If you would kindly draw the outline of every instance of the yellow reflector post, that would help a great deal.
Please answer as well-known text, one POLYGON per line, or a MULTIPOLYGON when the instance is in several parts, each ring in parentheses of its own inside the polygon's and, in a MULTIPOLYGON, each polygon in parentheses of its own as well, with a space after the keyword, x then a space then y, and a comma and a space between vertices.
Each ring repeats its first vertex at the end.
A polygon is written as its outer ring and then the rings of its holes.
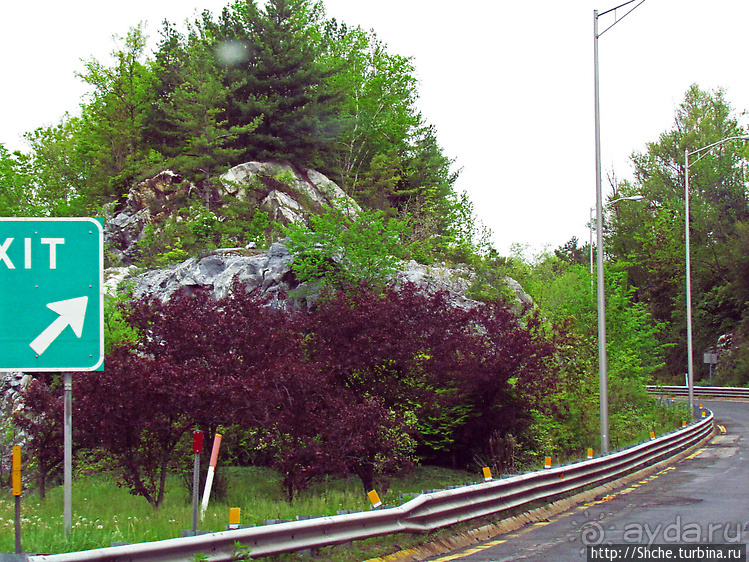
POLYGON ((374 490, 373 490, 367 493, 368 497, 371 503, 371 507, 373 508, 377 508, 381 506, 382 504, 376 491, 374 490))
POLYGON ((235 508, 230 508, 229 513, 229 528, 234 529, 238 528, 240 524, 241 509, 237 507, 235 508))

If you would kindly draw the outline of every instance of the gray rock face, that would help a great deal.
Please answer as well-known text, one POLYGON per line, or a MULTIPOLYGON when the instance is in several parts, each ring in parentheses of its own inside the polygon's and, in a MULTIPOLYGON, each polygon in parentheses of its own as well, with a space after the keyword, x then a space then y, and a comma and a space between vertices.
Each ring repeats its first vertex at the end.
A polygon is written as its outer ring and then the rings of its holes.
MULTIPOLYGON (((284 243, 278 241, 267 252, 248 256, 243 249, 218 250, 200 259, 193 258, 172 267, 145 272, 133 278, 135 297, 151 296, 165 301, 180 289, 190 290, 200 288, 209 290, 214 298, 220 299, 230 294, 237 280, 247 291, 259 291, 262 295, 277 298, 289 298, 289 291, 300 289, 287 304, 293 308, 310 306, 316 297, 316 286, 308 283, 300 284, 292 271, 293 257, 284 243)), ((430 267, 412 261, 403 265, 403 270, 396 275, 396 282, 409 282, 430 292, 446 290, 455 306, 469 308, 478 304, 466 296, 473 273, 467 269, 454 269, 436 266, 430 267)), ((118 276, 107 277, 113 280, 123 280, 122 276, 130 271, 118 267, 118 276)))
MULTIPOLYGON (((299 283, 292 270, 293 257, 284 243, 278 241, 266 252, 253 255, 243 255, 247 251, 239 248, 219 250, 199 259, 192 258, 180 264, 167 268, 149 271, 133 277, 135 297, 151 296, 166 301, 179 289, 208 289, 215 300, 228 296, 237 281, 248 291, 257 291, 263 296, 284 301, 278 305, 294 309, 307 308, 312 305, 317 295, 317 286, 313 283, 299 283), (296 289, 292 297, 288 294, 296 289)), ((413 261, 403 264, 402 270, 395 275, 397 283, 412 283, 428 292, 447 291, 451 304, 463 308, 470 308, 480 304, 467 296, 474 274, 470 269, 439 266, 426 266, 413 261)), ((526 304, 533 306, 533 301, 514 280, 507 278, 507 282, 516 296, 518 312, 526 304)), ((120 279, 131 270, 118 268, 119 276, 110 279, 120 279)))
POLYGON ((233 288, 235 281, 239 281, 248 291, 258 290, 265 295, 270 296, 283 294, 297 287, 298 283, 291 269, 293 257, 283 243, 274 243, 266 253, 254 255, 242 255, 243 251, 238 249, 218 250, 207 256, 200 259, 192 258, 173 267, 149 271, 135 277, 134 297, 151 296, 166 301, 177 291, 184 288, 188 290, 200 288, 208 289, 216 300, 228 295, 233 288))
POLYGON ((450 295, 450 299, 453 305, 463 308, 471 308, 479 303, 467 297, 466 294, 470 287, 474 273, 466 268, 450 268, 443 266, 426 266, 413 261, 404 264, 403 270, 396 274, 398 283, 409 282, 429 292, 446 291, 450 295))

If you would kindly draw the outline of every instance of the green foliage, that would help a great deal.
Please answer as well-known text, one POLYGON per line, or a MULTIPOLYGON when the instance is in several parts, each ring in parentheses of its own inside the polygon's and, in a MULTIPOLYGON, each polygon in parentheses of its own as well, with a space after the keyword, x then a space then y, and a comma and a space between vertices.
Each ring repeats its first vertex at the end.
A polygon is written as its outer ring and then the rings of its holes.
POLYGON ((138 243, 140 257, 139 265, 143 267, 161 267, 180 262, 191 257, 197 257, 202 252, 220 247, 243 247, 252 241, 259 247, 267 247, 271 241, 278 237, 281 230, 278 224, 269 220, 267 212, 255 208, 246 202, 231 198, 214 212, 198 200, 192 199, 187 206, 177 208, 158 222, 151 222, 145 227, 144 236, 138 243))
POLYGON ((342 129, 336 143, 335 164, 345 185, 349 185, 352 193, 365 203, 371 201, 373 208, 385 208, 387 198, 395 194, 400 180, 401 157, 407 150, 411 130, 420 125, 421 119, 414 106, 417 98, 415 72, 411 59, 389 53, 386 46, 377 37, 374 31, 366 32, 359 27, 352 28, 333 20, 326 23, 325 34, 325 51, 322 57, 323 64, 332 71, 329 82, 331 90, 343 93, 339 109, 342 129))
POLYGON ((130 299, 130 295, 128 291, 119 292, 116 296, 107 295, 104 301, 104 330, 105 352, 108 355, 116 345, 127 342, 134 342, 137 338, 138 334, 127 322, 123 310, 123 305, 130 299))
POLYGON ((76 144, 89 161, 97 162, 90 179, 101 184, 98 188, 104 196, 118 197, 125 193, 133 180, 143 174, 142 164, 148 159, 151 151, 142 135, 148 113, 153 101, 153 86, 155 79, 153 68, 145 59, 145 49, 147 38, 141 24, 129 30, 121 47, 113 52, 114 66, 108 67, 93 58, 85 62, 85 72, 80 74, 81 79, 93 89, 90 95, 90 102, 84 106, 81 131, 76 144))
POLYGON ((286 229, 290 239, 289 248, 294 255, 293 270, 300 281, 321 279, 335 290, 352 288, 361 281, 381 287, 396 271, 404 254, 403 237, 408 228, 406 223, 393 218, 385 218, 383 211, 370 211, 364 210, 353 218, 347 212, 331 206, 321 214, 310 216, 310 226, 292 225, 286 229))
POLYGON ((19 216, 30 216, 34 214, 35 207, 31 181, 32 181, 29 158, 20 152, 9 153, 4 145, 0 144, 0 216, 6 217, 19 216))

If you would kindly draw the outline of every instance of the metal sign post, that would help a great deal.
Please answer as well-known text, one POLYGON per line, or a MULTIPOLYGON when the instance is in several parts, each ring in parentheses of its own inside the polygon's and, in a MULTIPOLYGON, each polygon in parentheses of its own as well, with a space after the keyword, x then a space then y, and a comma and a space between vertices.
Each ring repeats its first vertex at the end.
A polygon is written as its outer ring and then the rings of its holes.
POLYGON ((192 499, 193 503, 193 508, 192 531, 193 536, 197 536, 198 524, 198 518, 200 473, 200 455, 203 449, 203 431, 193 431, 193 444, 192 448, 194 455, 193 495, 192 499))

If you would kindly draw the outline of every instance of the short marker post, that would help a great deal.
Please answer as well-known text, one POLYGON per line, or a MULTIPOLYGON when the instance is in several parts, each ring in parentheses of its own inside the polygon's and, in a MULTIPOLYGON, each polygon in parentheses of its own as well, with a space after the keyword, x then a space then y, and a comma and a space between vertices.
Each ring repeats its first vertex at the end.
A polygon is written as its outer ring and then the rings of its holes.
POLYGON ((367 493, 368 497, 371 503, 371 509, 376 509, 382 506, 382 503, 376 491, 377 490, 373 490, 367 493))
POLYGON ((682 427, 686 427, 687 426, 687 422, 685 421, 686 420, 682 421, 682 427))
POLYGON ((592 448, 588 448, 587 451, 587 457, 588 459, 592 459, 593 457, 593 450, 592 448))
POLYGON ((650 433, 650 439, 653 440, 655 439, 655 433, 656 432, 652 431, 650 433))
POLYGON ((493 479, 491 473, 490 467, 484 467, 482 470, 485 482, 491 481, 493 479))
POLYGON ((235 508, 230 508, 229 513, 229 524, 227 528, 228 530, 238 529, 240 526, 241 509, 237 507, 235 508))
POLYGON ((551 467, 551 463, 552 459, 551 456, 546 456, 545 459, 544 469, 550 469, 551 467))
POLYGON ((217 433, 215 436, 207 475, 201 507, 201 518, 203 517, 208 505, 218 456, 222 435, 217 433))

